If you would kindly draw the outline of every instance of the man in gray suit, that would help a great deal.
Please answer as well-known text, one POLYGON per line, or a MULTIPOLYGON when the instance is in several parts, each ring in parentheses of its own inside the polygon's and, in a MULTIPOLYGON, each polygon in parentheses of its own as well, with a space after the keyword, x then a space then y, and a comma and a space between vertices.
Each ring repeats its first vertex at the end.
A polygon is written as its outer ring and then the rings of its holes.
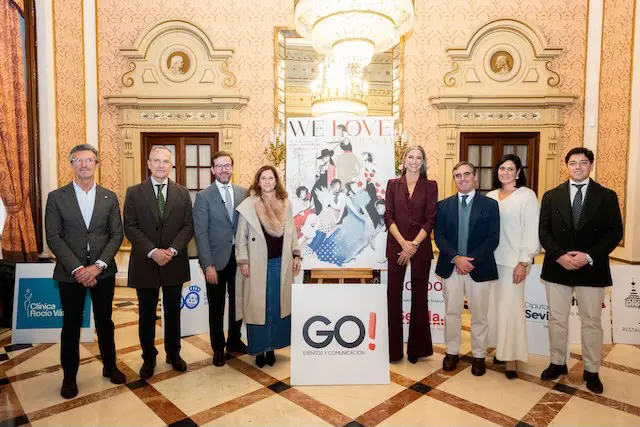
POLYGON ((69 156, 70 164, 74 172, 73 182, 50 193, 47 200, 45 216, 45 225, 47 242, 57 261, 54 271, 54 279, 58 282, 61 301, 64 313, 61 340, 61 363, 64 374, 61 396, 68 399, 78 395, 76 380, 79 363, 79 342, 86 290, 90 290, 101 357, 103 362, 103 376, 109 378, 114 385, 126 383, 125 375, 117 369, 114 336, 114 325, 111 318, 115 283, 116 265, 114 258, 123 239, 123 231, 118 200, 114 193, 96 184, 94 175, 98 159, 98 151, 88 143, 73 147, 69 156))
POLYGON ((231 184, 233 169, 233 159, 230 153, 218 150, 212 157, 212 170, 215 180, 210 186, 197 194, 193 210, 194 229, 200 264, 205 274, 209 304, 209 321, 211 345, 214 352, 213 365, 219 367, 225 365, 225 339, 223 329, 223 320, 226 292, 229 294, 229 328, 226 346, 228 352, 247 353, 247 347, 241 340, 240 328, 242 321, 235 321, 235 285, 236 263, 234 245, 234 238, 237 226, 238 214, 235 209, 247 196, 247 189, 231 184))

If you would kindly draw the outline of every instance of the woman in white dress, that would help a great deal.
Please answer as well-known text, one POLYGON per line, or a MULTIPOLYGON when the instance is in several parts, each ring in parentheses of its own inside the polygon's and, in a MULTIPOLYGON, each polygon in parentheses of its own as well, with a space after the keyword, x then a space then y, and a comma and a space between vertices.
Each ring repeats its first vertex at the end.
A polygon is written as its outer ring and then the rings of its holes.
POLYGON ((533 191, 525 186, 526 180, 520 158, 512 154, 507 154, 500 160, 494 171, 493 190, 487 196, 498 201, 500 213, 500 242, 494 253, 497 265, 499 279, 491 284, 489 312, 491 335, 496 341, 496 359, 507 362, 505 374, 509 379, 517 378, 517 361, 528 362, 528 353, 524 293, 525 280, 534 258, 541 250, 538 236, 539 208, 537 197, 533 191))

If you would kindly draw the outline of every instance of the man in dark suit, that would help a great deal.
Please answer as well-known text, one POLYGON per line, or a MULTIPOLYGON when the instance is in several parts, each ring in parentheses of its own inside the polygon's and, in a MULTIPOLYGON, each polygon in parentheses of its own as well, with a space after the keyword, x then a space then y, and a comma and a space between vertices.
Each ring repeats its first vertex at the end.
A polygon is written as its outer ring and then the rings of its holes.
POLYGON ((446 355, 443 361, 443 369, 450 372, 456 368, 459 357, 461 326, 461 316, 464 306, 464 298, 466 294, 472 316, 471 325, 472 351, 474 358, 472 366, 472 375, 481 376, 486 372, 485 359, 487 351, 489 290, 490 282, 498 279, 497 269, 494 254, 499 242, 500 226, 499 209, 496 201, 476 192, 476 169, 474 165, 462 160, 453 169, 453 176, 458 193, 438 203, 435 241, 440 250, 435 273, 443 278, 443 292, 446 306, 445 329, 446 355))
POLYGON ((570 179, 545 194, 542 201, 539 230, 540 241, 546 252, 541 277, 545 282, 550 315, 549 320, 549 330, 551 350, 551 363, 541 375, 541 379, 552 380, 568 372, 566 364, 566 354, 568 331, 568 320, 574 291, 580 306, 582 352, 584 368, 583 377, 589 390, 595 393, 603 393, 603 387, 598 374, 600 365, 603 334, 601 323, 601 309, 604 299, 604 288, 612 285, 609 256, 623 238, 623 228, 620 210, 616 193, 602 186, 589 178, 594 158, 593 151, 579 146, 569 151, 565 157, 570 179))
POLYGON ((118 200, 114 193, 96 184, 94 175, 98 160, 98 151, 88 143, 73 147, 69 156, 70 164, 74 172, 73 182, 50 193, 46 203, 45 224, 47 243, 57 260, 53 278, 58 281, 61 301, 64 313, 61 340, 61 363, 64 374, 61 396, 68 399, 78 395, 76 377, 79 365, 79 342, 86 290, 90 290, 94 313, 95 324, 103 366, 103 376, 109 378, 114 385, 126 383, 125 375, 117 369, 114 336, 114 325, 111 317, 115 283, 116 265, 114 258, 123 239, 122 225, 118 200))
POLYGON ((136 288, 139 301, 139 333, 143 354, 143 364, 140 370, 140 377, 145 380, 153 376, 156 360, 157 351, 154 345, 156 313, 160 287, 163 292, 163 303, 165 327, 164 336, 164 345, 166 353, 166 362, 171 364, 175 371, 186 371, 186 363, 180 356, 180 312, 181 292, 183 283, 190 280, 189 260, 187 252, 187 245, 193 236, 192 204, 188 190, 172 181, 168 178, 173 165, 171 151, 163 146, 155 146, 150 152, 147 164, 152 176, 140 184, 128 188, 124 208, 124 224, 125 234, 131 244, 131 251, 128 276, 128 286, 136 288))
POLYGON ((223 320, 226 294, 229 293, 229 325, 226 346, 228 352, 247 353, 247 347, 241 340, 241 321, 235 321, 235 282, 236 266, 234 242, 239 213, 234 210, 247 196, 247 189, 231 184, 233 169, 233 159, 229 152, 219 151, 212 156, 212 172, 215 179, 214 183, 196 195, 193 213, 195 235, 200 265, 204 272, 207 285, 207 293, 209 304, 209 322, 211 346, 214 352, 213 365, 220 367, 225 364, 225 342, 223 320))

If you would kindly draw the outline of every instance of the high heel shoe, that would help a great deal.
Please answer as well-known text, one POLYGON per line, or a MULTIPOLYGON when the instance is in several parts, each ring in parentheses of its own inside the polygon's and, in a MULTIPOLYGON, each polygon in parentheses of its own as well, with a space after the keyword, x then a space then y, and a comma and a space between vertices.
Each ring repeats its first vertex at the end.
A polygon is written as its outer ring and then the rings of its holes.
POLYGON ((276 360, 275 354, 274 351, 268 351, 267 353, 266 351, 266 356, 265 360, 268 365, 272 366, 275 364, 276 360))
POLYGON ((255 359, 255 361, 256 365, 260 368, 263 368, 266 362, 264 353, 260 353, 262 354, 257 355, 255 359))

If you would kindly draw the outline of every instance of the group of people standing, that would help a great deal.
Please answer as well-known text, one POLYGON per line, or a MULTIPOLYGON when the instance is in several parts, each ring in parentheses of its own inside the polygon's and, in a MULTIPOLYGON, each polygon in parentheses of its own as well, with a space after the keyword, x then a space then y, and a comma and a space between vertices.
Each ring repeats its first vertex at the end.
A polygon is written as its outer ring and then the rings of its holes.
POLYGON ((407 354, 411 363, 433 353, 427 314, 427 286, 431 261, 433 256, 429 237, 433 230, 439 253, 435 272, 443 279, 446 354, 442 364, 445 371, 455 371, 459 360, 461 321, 465 296, 471 313, 472 375, 481 376, 487 371, 485 361, 490 344, 496 348, 494 364, 506 363, 505 374, 508 379, 517 378, 517 363, 528 361, 528 344, 525 316, 524 284, 535 256, 544 248, 545 254, 541 277, 546 289, 549 312, 549 327, 551 362, 541 375, 543 380, 552 380, 567 373, 568 320, 574 291, 579 305, 584 368, 583 376, 589 391, 602 394, 603 388, 599 375, 602 339, 601 312, 605 288, 612 285, 609 256, 621 240, 623 233, 621 214, 616 194, 589 178, 594 158, 592 151, 581 147, 570 150, 565 158, 569 179, 544 195, 540 209, 536 194, 527 187, 523 164, 518 156, 508 153, 494 166, 493 189, 486 195, 477 192, 476 166, 464 160, 453 167, 452 174, 457 190, 457 194, 437 202, 437 184, 427 179, 424 148, 416 146, 407 148, 403 159, 402 176, 388 182, 385 219, 389 233, 387 248, 389 275, 388 296, 390 361, 403 358, 402 335, 402 289, 407 263, 411 265, 412 296, 407 354))
POLYGON ((141 380, 149 380, 154 374, 158 351, 155 346, 156 312, 161 289, 164 318, 164 346, 167 362, 177 371, 186 371, 188 365, 180 355, 180 308, 183 284, 191 279, 187 246, 194 235, 207 286, 210 338, 213 353, 212 364, 218 367, 226 364, 226 352, 255 354, 257 366, 276 363, 274 350, 290 345, 291 329, 291 284, 300 267, 300 254, 286 191, 274 166, 265 166, 259 169, 249 190, 231 183, 234 161, 230 153, 219 151, 212 156, 211 170, 216 182, 197 194, 194 206, 187 189, 169 179, 173 167, 171 150, 161 145, 151 148, 147 162, 150 178, 127 189, 122 222, 117 195, 94 182, 99 153, 92 145, 82 144, 70 150, 69 161, 74 174, 73 181, 48 195, 45 218, 47 242, 57 261, 53 277, 58 283, 64 314, 61 341, 61 363, 64 375, 60 394, 67 399, 79 394, 76 379, 79 363, 79 341, 85 295, 90 290, 104 376, 116 384, 126 383, 126 376, 117 368, 112 313, 116 268, 115 257, 125 236, 131 244, 128 274, 128 286, 136 289, 139 305, 139 334, 143 362, 139 372, 141 380), (223 320, 227 292, 229 296, 229 331, 225 339, 223 320), (240 331, 243 317, 247 324, 248 346, 241 340, 240 331))
MULTIPOLYGON (((116 384, 126 383, 125 375, 117 368, 112 313, 116 267, 114 259, 125 235, 131 244, 127 285, 136 289, 139 302, 139 335, 142 351, 141 379, 153 377, 158 351, 155 346, 156 311, 160 289, 163 293, 165 361, 178 371, 186 371, 187 365, 180 355, 180 307, 182 284, 190 280, 187 244, 195 236, 200 265, 206 278, 213 366, 225 366, 226 352, 254 354, 257 367, 276 364, 275 350, 291 344, 291 284, 301 265, 299 241, 288 197, 276 168, 268 165, 258 169, 249 190, 231 183, 234 164, 231 154, 220 150, 211 157, 211 169, 215 182, 197 194, 193 205, 187 189, 169 179, 172 167, 172 152, 164 146, 152 147, 147 162, 150 178, 127 189, 122 223, 117 195, 94 182, 99 153, 87 143, 73 148, 68 157, 75 176, 71 183, 49 194, 45 217, 47 242, 57 260, 53 278, 58 281, 64 315, 61 342, 61 360, 64 376, 60 395, 68 399, 78 395, 79 337, 87 288, 91 293, 104 376, 116 384), (224 335, 223 316, 227 292, 230 300, 228 336, 224 335), (241 339, 240 330, 243 318, 247 326, 247 347, 241 339)), ((433 230, 440 253, 435 273, 442 277, 446 309, 444 371, 457 369, 462 314, 465 294, 472 314, 471 328, 474 375, 484 375, 489 335, 496 336, 496 358, 506 362, 506 376, 517 377, 517 361, 527 362, 528 351, 524 313, 524 281, 541 243, 546 251, 542 279, 546 282, 550 313, 551 363, 541 377, 550 380, 567 373, 566 354, 568 314, 574 290, 580 304, 585 381, 590 391, 603 392, 598 375, 602 337, 600 318, 605 286, 611 286, 608 256, 622 238, 622 224, 616 194, 588 178, 594 154, 583 148, 572 149, 565 158, 571 180, 544 194, 540 215, 535 193, 526 187, 522 164, 516 155, 506 155, 495 168, 494 190, 486 196, 476 192, 476 166, 464 161, 454 166, 452 174, 459 193, 439 202, 437 184, 427 179, 425 150, 417 145, 405 151, 401 177, 387 182, 384 221, 388 229, 387 254, 389 265, 388 305, 390 361, 402 359, 402 291, 405 269, 411 264, 412 301, 407 354, 411 364, 433 353, 427 311, 427 283, 433 255, 430 236, 433 230)))

